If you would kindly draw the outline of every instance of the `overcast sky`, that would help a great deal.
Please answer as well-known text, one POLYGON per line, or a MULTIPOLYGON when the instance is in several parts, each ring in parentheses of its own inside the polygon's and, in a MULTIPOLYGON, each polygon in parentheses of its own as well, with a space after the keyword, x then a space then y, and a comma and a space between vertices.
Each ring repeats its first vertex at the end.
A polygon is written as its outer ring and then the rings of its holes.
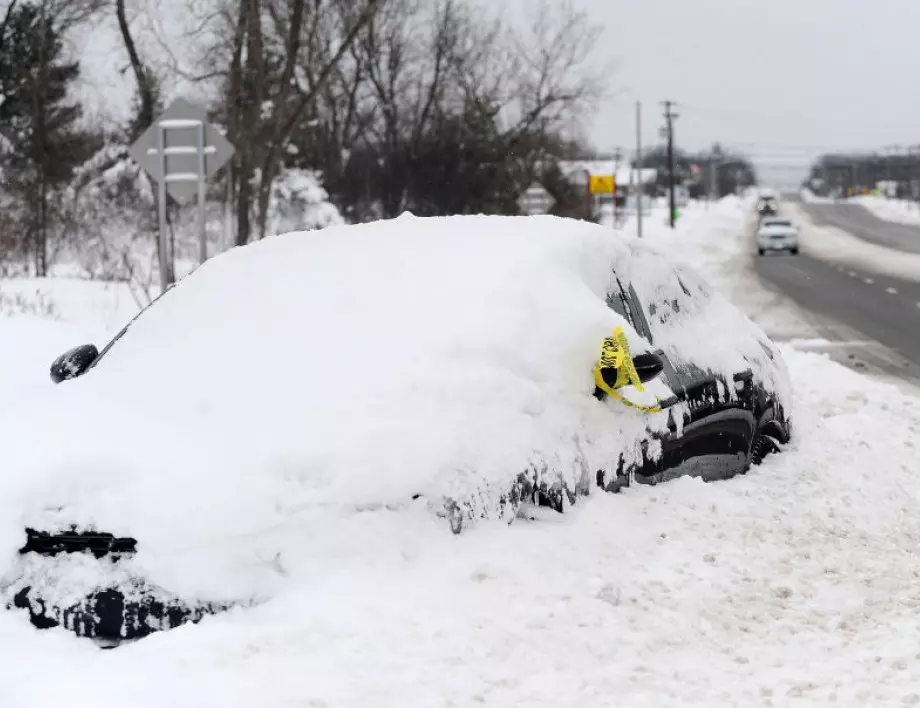
POLYGON ((597 62, 615 62, 608 89, 620 95, 605 102, 586 127, 598 147, 634 146, 634 102, 643 101, 643 136, 654 141, 662 124, 660 100, 669 99, 679 102, 675 134, 679 144, 692 149, 708 147, 715 141, 747 151, 755 160, 764 178, 800 180, 810 159, 823 149, 880 149, 889 144, 920 144, 920 0, 573 0, 605 29, 596 52, 597 62))

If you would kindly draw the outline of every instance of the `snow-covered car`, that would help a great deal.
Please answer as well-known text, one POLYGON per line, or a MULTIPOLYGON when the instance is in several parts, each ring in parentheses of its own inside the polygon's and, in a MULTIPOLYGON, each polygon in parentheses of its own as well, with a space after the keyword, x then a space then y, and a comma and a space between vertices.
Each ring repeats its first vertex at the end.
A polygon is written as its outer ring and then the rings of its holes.
POLYGON ((756 208, 759 216, 761 218, 777 215, 779 210, 779 206, 778 201, 774 195, 770 194, 768 195, 761 195, 758 200, 756 208))
POLYGON ((799 253, 799 229, 791 220, 784 218, 769 217, 761 220, 756 236, 759 255, 763 256, 769 251, 786 251, 794 255, 799 253))
POLYGON ((366 514, 423 513, 447 533, 467 526, 562 510, 599 491, 619 492, 633 482, 654 484, 684 474, 717 481, 744 472, 790 439, 790 381, 779 351, 760 329, 689 269, 650 244, 589 223, 553 217, 467 216, 425 219, 406 215, 393 220, 276 236, 211 259, 141 312, 100 353, 90 344, 61 355, 50 371, 57 385, 0 422, 0 592, 7 607, 21 608, 37 627, 63 626, 78 635, 116 643, 274 597, 291 575, 321 578, 322 570, 297 560, 316 534, 336 534, 336 523, 366 514), (640 377, 605 397, 594 374, 603 342, 620 328, 640 377), (34 446, 36 428, 46 432, 46 446, 34 446))

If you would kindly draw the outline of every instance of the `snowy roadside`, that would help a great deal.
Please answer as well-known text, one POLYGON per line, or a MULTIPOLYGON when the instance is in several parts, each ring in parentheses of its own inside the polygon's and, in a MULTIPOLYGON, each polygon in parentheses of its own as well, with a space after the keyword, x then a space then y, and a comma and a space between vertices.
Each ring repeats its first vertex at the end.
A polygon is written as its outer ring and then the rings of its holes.
MULTIPOLYGON (((772 457, 741 479, 706 485, 690 479, 593 498, 562 516, 551 514, 537 523, 483 524, 455 538, 424 510, 362 512, 329 531, 320 518, 303 532, 303 551, 315 572, 290 580, 286 593, 257 608, 222 615, 106 653, 62 632, 36 632, 18 615, 0 611, 0 704, 6 708, 124 708, 201 707, 521 705, 541 706, 920 704, 920 659, 913 639, 920 630, 915 549, 920 533, 914 440, 920 429, 920 401, 828 361, 827 357, 784 347, 796 389, 797 436, 786 454, 772 457)), ((674 235, 655 217, 646 224, 646 236, 685 258, 768 329, 806 332, 794 311, 776 308, 782 301, 760 291, 747 264, 750 250, 746 203, 728 199, 710 209, 687 209, 674 235)), ((93 337, 119 326, 94 319, 101 301, 60 293, 61 321, 16 317, 0 321, 0 335, 18 355, 9 372, 31 368, 30 354, 77 334, 93 337), (24 321, 47 322, 46 334, 32 336, 24 321)))
POLYGON ((893 222, 918 226, 920 222, 920 209, 916 202, 902 199, 887 199, 881 196, 873 195, 865 195, 852 198, 851 202, 861 205, 881 219, 893 222))
POLYGON ((797 204, 790 202, 785 202, 782 209, 802 227, 801 252, 828 262, 846 265, 861 269, 870 264, 874 268, 894 277, 910 280, 920 280, 920 254, 909 253, 885 247, 859 238, 841 229, 835 227, 815 224, 797 204))

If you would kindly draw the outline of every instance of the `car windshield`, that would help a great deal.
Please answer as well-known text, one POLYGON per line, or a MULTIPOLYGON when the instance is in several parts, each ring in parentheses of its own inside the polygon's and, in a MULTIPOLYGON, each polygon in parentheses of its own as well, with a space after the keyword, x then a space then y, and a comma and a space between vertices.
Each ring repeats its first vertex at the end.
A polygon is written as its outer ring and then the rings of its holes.
POLYGON ((791 222, 787 220, 764 220, 764 226, 769 227, 791 227, 791 222))

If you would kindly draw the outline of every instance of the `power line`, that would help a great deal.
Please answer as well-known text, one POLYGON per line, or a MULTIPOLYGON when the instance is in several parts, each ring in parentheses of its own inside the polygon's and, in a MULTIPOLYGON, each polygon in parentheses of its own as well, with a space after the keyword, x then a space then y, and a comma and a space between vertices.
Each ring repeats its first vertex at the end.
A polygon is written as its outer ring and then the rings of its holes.
MULTIPOLYGON (((695 104, 685 104, 681 105, 689 114, 700 113, 746 119, 760 119, 774 123, 781 123, 785 121, 793 121, 799 125, 806 124, 823 129, 828 127, 830 119, 820 118, 809 119, 808 117, 797 114, 781 113, 772 113, 759 109, 744 110, 720 108, 695 104)), ((873 128, 882 129, 894 129, 901 130, 907 133, 911 133, 916 129, 909 121, 901 124, 889 123, 881 123, 873 121, 873 128)), ((859 134, 864 135, 865 122, 851 123, 851 127, 859 134)), ((833 119, 834 127, 839 128, 843 123, 840 119, 840 115, 836 114, 833 119)))

